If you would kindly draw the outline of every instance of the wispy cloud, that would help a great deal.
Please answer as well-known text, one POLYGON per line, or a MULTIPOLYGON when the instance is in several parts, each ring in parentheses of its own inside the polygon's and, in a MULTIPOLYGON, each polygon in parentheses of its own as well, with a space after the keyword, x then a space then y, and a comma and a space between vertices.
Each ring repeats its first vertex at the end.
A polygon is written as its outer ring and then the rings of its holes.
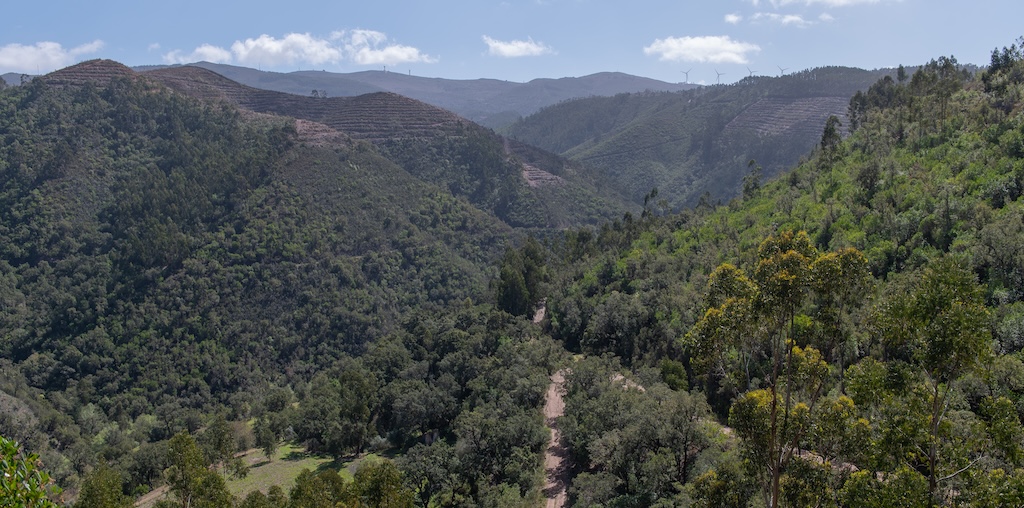
POLYGON ((814 24, 814 22, 809 21, 798 15, 792 14, 782 14, 774 13, 758 12, 751 17, 752 21, 767 21, 776 23, 787 26, 807 27, 814 24))
POLYGON ((538 56, 546 54, 553 53, 553 49, 542 43, 536 42, 531 38, 524 40, 519 40, 503 41, 494 39, 484 34, 483 40, 488 47, 488 55, 510 58, 529 56, 538 56))
POLYGON ((0 46, 0 69, 11 72, 33 73, 42 72, 47 72, 73 64, 83 56, 95 53, 104 47, 104 41, 96 40, 91 42, 71 48, 64 48, 60 43, 45 41, 31 45, 11 44, 0 46))
POLYGON ((668 61, 681 61, 703 63, 723 63, 744 64, 749 63, 748 55, 759 52, 761 48, 756 44, 733 40, 727 36, 703 36, 693 37, 685 36, 683 37, 671 37, 655 40, 651 45, 644 48, 644 53, 650 56, 658 56, 659 60, 668 61))
POLYGON ((417 48, 392 42, 385 33, 371 30, 358 29, 347 31, 336 31, 326 38, 304 33, 291 33, 279 38, 265 34, 258 37, 235 41, 229 49, 204 43, 188 54, 178 50, 166 53, 162 58, 169 63, 186 63, 204 60, 220 63, 234 62, 247 65, 259 65, 267 67, 276 67, 300 64, 318 65, 333 64, 348 61, 361 65, 391 65, 403 63, 432 63, 438 60, 422 52, 417 48))
POLYGON ((741 15, 732 13, 733 14, 726 14, 724 17, 724 22, 735 25, 741 22, 743 18, 741 15))

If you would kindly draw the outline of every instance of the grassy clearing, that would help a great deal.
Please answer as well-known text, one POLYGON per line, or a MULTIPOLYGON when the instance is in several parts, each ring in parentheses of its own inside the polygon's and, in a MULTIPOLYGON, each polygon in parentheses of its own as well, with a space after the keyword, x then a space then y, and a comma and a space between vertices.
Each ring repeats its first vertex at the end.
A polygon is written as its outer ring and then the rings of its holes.
MULTIPOLYGON (((249 467, 248 474, 243 478, 237 479, 225 476, 226 487, 239 501, 255 489, 266 493, 272 485, 278 485, 287 494, 293 486, 295 480, 302 470, 307 469, 317 471, 329 468, 337 471, 343 479, 352 480, 356 468, 365 460, 377 460, 383 457, 391 458, 392 454, 381 455, 369 453, 350 460, 336 460, 329 456, 310 454, 303 447, 284 443, 277 451, 273 461, 268 461, 260 449, 249 449, 241 455, 249 467)), ((151 508, 167 494, 167 487, 161 487, 136 501, 136 508, 151 508)))
POLYGON ((273 460, 269 462, 261 450, 256 449, 248 450, 243 456, 250 469, 245 477, 240 479, 226 478, 227 487, 232 494, 243 499, 248 493, 254 490, 259 490, 266 493, 271 486, 278 485, 287 493, 292 488, 295 479, 303 469, 315 471, 325 468, 337 469, 344 478, 351 479, 351 474, 345 469, 346 463, 337 462, 329 456, 311 454, 306 452, 304 448, 290 444, 285 444, 278 449, 273 460))

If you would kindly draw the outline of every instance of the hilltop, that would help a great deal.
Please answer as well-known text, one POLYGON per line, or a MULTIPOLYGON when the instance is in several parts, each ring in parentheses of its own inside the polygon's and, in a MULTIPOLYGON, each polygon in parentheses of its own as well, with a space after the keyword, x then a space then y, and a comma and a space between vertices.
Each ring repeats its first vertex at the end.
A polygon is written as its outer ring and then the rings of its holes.
POLYGON ((324 125, 355 139, 373 142, 384 155, 417 177, 444 187, 516 227, 539 228, 563 227, 581 223, 595 223, 620 215, 630 208, 614 191, 600 190, 582 176, 579 166, 552 154, 517 143, 510 143, 491 131, 441 108, 389 92, 377 92, 355 97, 311 97, 264 90, 243 85, 201 68, 185 66, 154 70, 141 74, 187 94, 205 100, 224 100, 248 110, 291 117, 324 125))
MULTIPOLYGON (((620 93, 652 91, 675 91, 695 88, 696 85, 671 83, 615 72, 604 72, 581 77, 570 77, 554 79, 537 79, 522 83, 491 79, 459 80, 414 76, 398 72, 376 71, 364 71, 352 73, 339 73, 315 71, 299 71, 288 73, 267 72, 249 68, 204 62, 191 65, 208 69, 240 83, 258 88, 308 96, 312 90, 324 91, 331 97, 355 96, 375 92, 392 92, 425 102, 454 112, 467 119, 492 128, 502 127, 545 106, 570 99, 593 96, 608 96, 620 93)), ((153 66, 138 68, 144 70, 158 68, 153 66)))

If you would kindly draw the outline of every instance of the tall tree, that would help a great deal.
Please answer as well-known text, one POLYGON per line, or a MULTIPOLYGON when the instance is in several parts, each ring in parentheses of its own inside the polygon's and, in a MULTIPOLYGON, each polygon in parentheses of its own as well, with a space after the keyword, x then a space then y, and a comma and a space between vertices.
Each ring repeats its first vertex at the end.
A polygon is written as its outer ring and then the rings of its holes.
MULTIPOLYGON (((726 264, 719 266, 709 278, 706 299, 709 309, 686 336, 694 347, 697 367, 720 365, 724 357, 747 358, 742 364, 749 365, 756 351, 765 352, 767 363, 762 374, 762 389, 748 392, 737 398, 730 412, 729 421, 744 440, 744 451, 755 475, 761 478, 762 490, 768 505, 774 508, 780 503, 781 481, 789 464, 810 430, 816 404, 823 393, 829 367, 816 348, 798 346, 797 316, 813 292, 819 294, 823 317, 829 321, 829 328, 840 334, 839 322, 845 306, 859 302, 869 278, 863 256, 853 249, 820 255, 805 232, 783 231, 766 239, 760 246, 753 278, 748 278, 739 268, 726 264)), ((746 376, 749 386, 751 375, 748 368, 746 376)))
POLYGON ((228 491, 222 477, 214 471, 209 470, 202 451, 192 437, 185 430, 172 437, 168 445, 168 461, 171 465, 166 472, 167 481, 177 502, 165 502, 164 506, 187 508, 211 508, 229 506, 232 502, 232 496, 228 491))
POLYGON ((974 275, 953 257, 945 257, 926 267, 920 277, 904 283, 883 301, 875 312, 876 334, 889 356, 907 361, 920 368, 928 388, 929 406, 927 437, 924 449, 927 465, 928 487, 933 499, 938 502, 938 483, 956 475, 942 477, 939 470, 943 459, 940 455, 941 427, 949 409, 951 388, 961 376, 978 368, 993 351, 987 311, 984 305, 982 290, 975 280, 974 275))

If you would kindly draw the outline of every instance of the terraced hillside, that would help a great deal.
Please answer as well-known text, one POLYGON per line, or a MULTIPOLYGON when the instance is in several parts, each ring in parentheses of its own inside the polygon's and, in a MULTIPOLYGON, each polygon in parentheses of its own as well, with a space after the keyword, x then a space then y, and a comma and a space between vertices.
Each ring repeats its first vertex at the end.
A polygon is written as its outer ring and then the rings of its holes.
MULTIPOLYGON (((507 143, 504 138, 449 111, 389 92, 379 92, 353 97, 323 97, 303 96, 258 89, 237 83, 204 68, 186 66, 153 70, 142 74, 183 93, 205 100, 221 100, 255 112, 286 116, 328 127, 354 139, 372 142, 387 157, 414 175, 466 198, 481 209, 493 213, 510 225, 531 228, 559 228, 586 223, 596 224, 621 215, 631 208, 613 191, 609 194, 598 190, 561 157, 521 143, 507 143), (531 167, 539 168, 551 176, 538 174, 531 167)), ((302 131, 323 139, 326 134, 305 124, 302 131)))
POLYGON ((751 105, 726 125, 726 132, 737 131, 751 131, 763 136, 770 136, 786 134, 803 137, 812 137, 821 133, 821 128, 829 116, 834 115, 841 118, 845 126, 849 97, 838 96, 834 97, 784 98, 764 98, 751 105))
POLYGON ((716 86, 675 93, 645 93, 583 99, 551 106, 506 129, 507 136, 559 153, 595 172, 590 176, 640 204, 654 187, 671 208, 696 204, 702 196, 708 195, 713 199, 728 199, 739 194, 751 160, 763 169, 763 177, 768 178, 796 164, 819 140, 828 116, 836 114, 844 125, 849 98, 858 90, 864 90, 888 71, 871 71, 831 66, 778 77, 753 76, 729 86, 716 86))
POLYGON ((427 137, 457 134, 465 120, 450 112, 390 92, 381 92, 352 97, 311 97, 259 89, 239 84, 211 71, 197 67, 174 67, 147 72, 145 75, 189 95, 206 100, 225 100, 252 111, 281 115, 321 123, 356 138, 377 142, 387 139, 427 137))

